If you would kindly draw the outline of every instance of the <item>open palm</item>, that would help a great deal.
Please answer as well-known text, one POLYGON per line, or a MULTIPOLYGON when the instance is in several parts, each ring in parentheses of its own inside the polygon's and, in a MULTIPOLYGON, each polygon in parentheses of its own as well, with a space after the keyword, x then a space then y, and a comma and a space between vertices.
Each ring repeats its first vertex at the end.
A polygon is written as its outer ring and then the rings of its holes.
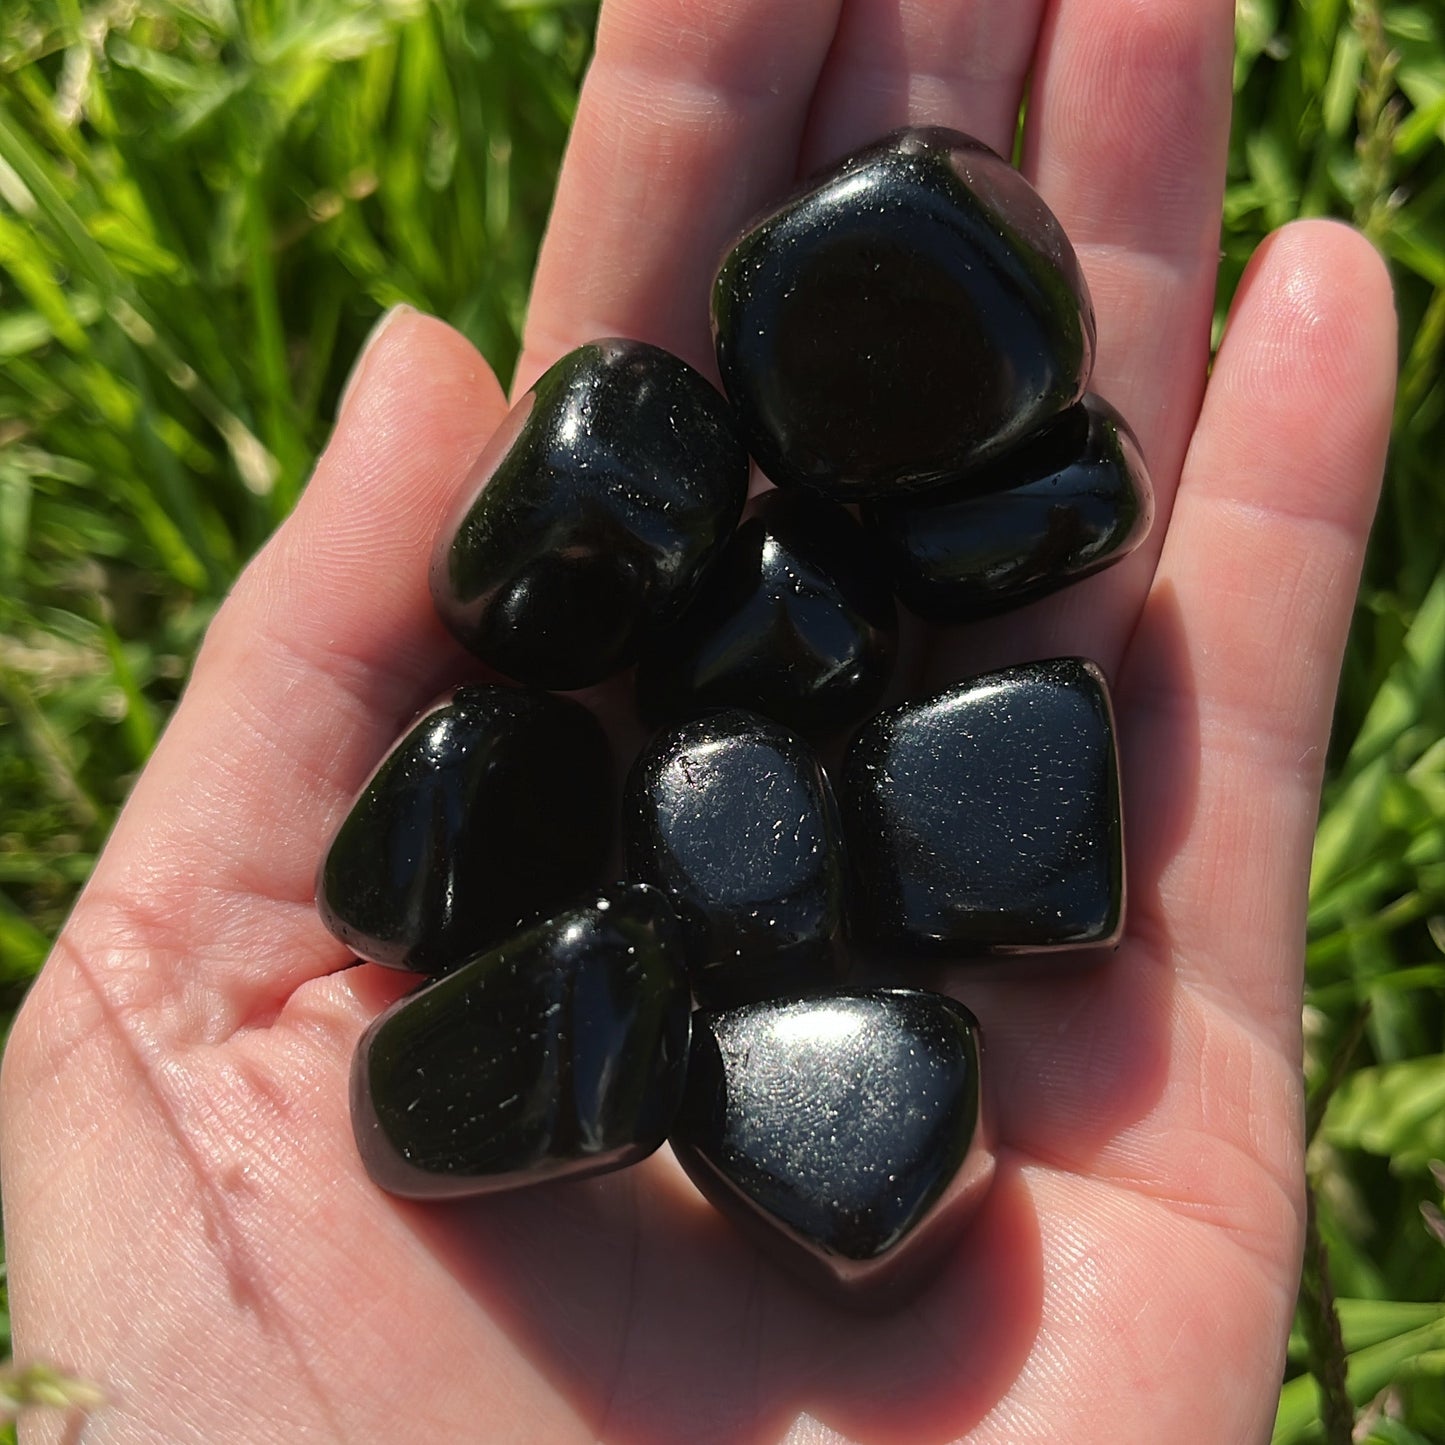
MULTIPOLYGON (((213 626, 183 702, 16 1027, 5 1060, 3 1162, 17 1356, 45 1356, 104 1384, 113 1402, 84 1427, 86 1441, 818 1442, 1248 1441, 1268 1432, 1295 1288, 1301 1235, 1300 963, 1307 863, 1331 699, 1388 430, 1395 348, 1388 282, 1372 250, 1343 227, 1306 222, 1275 236, 1254 261, 1205 391, 1230 87, 1232 0, 609 0, 534 293, 520 388, 572 345, 608 333, 653 340, 711 371, 705 304, 711 270, 733 232, 800 175, 904 121, 952 125, 1008 151, 1025 78, 1032 77, 1023 163, 1076 242, 1099 313, 1097 389, 1140 433, 1161 504, 1150 543, 1117 569, 1001 623, 929 636, 913 662, 922 688, 1033 656, 1087 654, 1114 679, 1123 759, 1131 911, 1127 942, 1096 965, 948 977, 983 1022, 1000 1147, 997 1185, 963 1241, 916 1304, 879 1319, 840 1314, 777 1273, 703 1206, 665 1153, 622 1175, 430 1208, 386 1198, 364 1178, 346 1119, 346 1075, 357 1034, 408 981, 350 959, 316 919, 315 862, 358 785, 415 708, 474 670, 433 618, 424 575, 433 531, 506 405, 494 377, 456 332, 412 312, 395 315, 362 360, 330 446, 296 513, 250 568, 213 626)), ((36 1418, 30 1438, 62 1438, 64 1422, 36 1418)))

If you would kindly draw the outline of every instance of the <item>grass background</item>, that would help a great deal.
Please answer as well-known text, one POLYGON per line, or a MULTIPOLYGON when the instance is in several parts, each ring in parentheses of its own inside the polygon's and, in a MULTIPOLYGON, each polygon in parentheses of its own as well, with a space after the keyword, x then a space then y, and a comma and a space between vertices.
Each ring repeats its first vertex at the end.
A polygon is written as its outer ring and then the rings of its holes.
MULTIPOLYGON (((9 1022, 180 690, 199 636, 238 568, 289 509, 326 434, 352 354, 383 307, 405 299, 461 326, 505 377, 514 362, 532 262, 589 50, 595 7, 549 0, 5 0, 0 14, 0 1021, 9 1022)), ((1312 881, 1305 1024, 1310 1092, 1312 1231, 1275 1442, 1445 1442, 1445 696, 1445 6, 1365 0, 1238 0, 1235 113, 1219 298, 1221 316, 1248 256, 1268 230, 1298 215, 1336 214, 1362 225, 1393 263, 1402 318, 1401 385, 1389 474, 1344 673, 1312 881)), ((0 1403, 83 1398, 83 1387, 29 1363, 0 1373, 0 1403)))

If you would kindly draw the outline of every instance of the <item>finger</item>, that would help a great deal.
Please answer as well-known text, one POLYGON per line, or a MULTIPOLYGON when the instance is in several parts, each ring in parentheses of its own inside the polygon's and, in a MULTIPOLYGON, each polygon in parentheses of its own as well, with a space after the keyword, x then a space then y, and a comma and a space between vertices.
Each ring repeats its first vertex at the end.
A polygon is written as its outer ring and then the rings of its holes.
POLYGON ((1158 571, 1119 685, 1121 740, 1138 856, 1171 859, 1135 914, 1166 943, 1185 983, 1297 1048, 1301 948, 1310 850, 1331 712, 1359 571, 1384 462, 1395 385, 1395 322, 1387 271, 1358 233, 1332 223, 1304 221, 1279 232, 1260 252, 1247 275, 1213 373, 1158 571), (1197 755, 1197 783, 1164 761, 1197 755))
POLYGON ((599 335, 624 335, 663 346, 710 374, 713 370, 708 318, 709 284, 724 250, 752 214, 787 190, 795 174, 799 141, 816 77, 832 37, 838 0, 807 0, 781 5, 772 0, 736 0, 701 7, 688 0, 609 0, 601 14, 595 59, 585 84, 536 277, 514 393, 526 389, 558 356, 599 335))
POLYGON ((335 433, 293 515, 241 577, 209 632, 186 693, 121 819, 71 925, 71 948, 101 959, 119 991, 131 986, 208 1029, 223 1029, 274 1006, 299 980, 345 963, 347 955, 321 928, 311 899, 319 853, 359 785, 411 714, 436 692, 474 670, 435 617, 427 587, 427 562, 435 530, 506 404, 497 381, 466 339, 438 321, 405 310, 390 318, 361 361, 335 433))
POLYGON ((1098 318, 1097 364, 1090 386, 1116 405, 1138 433, 1155 488, 1158 509, 1150 541, 1117 567, 996 627, 952 632, 939 644, 934 670, 941 680, 1029 656, 1081 653, 1099 661, 1111 675, 1138 614, 1165 533, 1177 477, 1198 410, 1208 359, 1230 108, 1233 40, 1231 0, 1054 0, 1041 37, 1025 138, 1024 166, 1071 236, 1086 274, 1098 318))
POLYGON ((815 100, 804 147, 803 171, 810 171, 891 130, 907 124, 948 126, 972 135, 1007 157, 1012 149, 1023 86, 1031 62, 1044 0, 1019 0, 1004 6, 969 0, 846 0, 815 100))
POLYGON ((1173 489, 1202 395, 1213 302, 1231 101, 1233 0, 1055 0, 1043 40, 1025 147, 1025 166, 1078 247, 1095 302, 1100 333, 1094 387, 1122 409, 1140 436, 1161 496, 1158 537, 1162 537, 1173 489))

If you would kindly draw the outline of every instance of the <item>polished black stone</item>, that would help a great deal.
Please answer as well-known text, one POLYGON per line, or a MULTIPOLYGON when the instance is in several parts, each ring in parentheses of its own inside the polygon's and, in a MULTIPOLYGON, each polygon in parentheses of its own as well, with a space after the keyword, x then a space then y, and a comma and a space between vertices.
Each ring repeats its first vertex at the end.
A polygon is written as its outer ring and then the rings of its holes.
POLYGON ((612 759, 605 734, 584 706, 536 690, 469 684, 429 708, 392 749, 354 802, 322 861, 316 897, 324 924, 354 952, 377 963, 433 974, 445 971, 518 927, 562 906, 598 881, 611 845, 614 816, 612 759))
POLYGON ((1021 175, 985 146, 956 132, 932 128, 904 130, 855 153, 752 227, 725 258, 712 289, 713 329, 720 373, 754 458, 778 485, 807 485, 847 501, 923 490, 1002 454, 1082 395, 1092 366, 1095 337, 1093 311, 1075 254, 1060 224, 1021 175))
POLYGON ((613 887, 590 901, 522 932, 391 1006, 365 1031, 354 1056, 351 1089, 353 1127, 359 1152, 374 1182, 392 1193, 415 1198, 443 1198, 613 1170, 638 1161, 660 1146, 679 1106, 685 1078, 690 1005, 676 920, 662 895, 643 887, 613 887))
POLYGON ((885 956, 950 958, 1115 942, 1123 923, 1124 881, 1118 770, 1112 710, 1103 676, 1092 662, 1058 659, 1008 668, 882 713, 861 728, 846 757, 839 792, 850 863, 850 927, 857 942, 885 956))
POLYGON ((1133 550, 1146 537, 1153 519, 1153 491, 1136 438, 1114 408, 1092 393, 990 467, 969 477, 963 487, 929 493, 913 504, 871 503, 863 515, 891 568, 900 597, 917 615, 936 621, 959 622, 996 614, 1025 604, 1110 566, 1133 550))
POLYGON ((622 827, 629 877, 665 890, 688 933, 689 966, 699 1000, 716 1002, 747 1000, 824 985, 835 977, 834 945, 842 930, 843 874, 836 809, 826 774, 806 743, 776 724, 738 709, 697 718, 659 734, 636 760, 625 789, 622 827))
POLYGON ((607 339, 583 345, 557 362, 511 412, 477 464, 475 484, 440 533, 431 568, 432 597, 443 620, 464 644, 500 672, 528 683, 564 691, 591 685, 632 664, 650 632, 673 622, 738 521, 746 494, 749 462, 723 399, 710 384, 678 358, 641 342, 607 339))
POLYGON ((696 1012, 685 1100, 669 1138, 675 1154, 703 1194, 753 1238, 776 1249, 780 1262, 827 1284, 871 1293, 910 1281, 986 1193, 994 1163, 981 1127, 980 1047, 977 1021, 967 1009, 947 997, 914 990, 871 990, 696 1012))
POLYGON ((768 493, 720 554, 679 623, 644 656, 637 675, 638 704, 653 725, 713 708, 737 706, 760 712, 799 732, 819 737, 857 723, 877 706, 890 677, 896 649, 897 616, 890 583, 866 534, 841 505, 804 493, 768 493))

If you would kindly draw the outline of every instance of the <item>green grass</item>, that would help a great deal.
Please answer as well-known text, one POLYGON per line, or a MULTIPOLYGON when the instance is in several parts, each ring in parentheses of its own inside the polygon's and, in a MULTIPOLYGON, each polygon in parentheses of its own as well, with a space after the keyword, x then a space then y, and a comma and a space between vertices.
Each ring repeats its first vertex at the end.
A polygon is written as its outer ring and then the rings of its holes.
MULTIPOLYGON (((8 1018, 41 961, 181 686, 197 641, 236 570, 289 509, 322 442, 352 355, 380 310, 404 299, 455 322, 506 376, 515 358, 528 280, 590 40, 593 7, 545 0, 147 0, 132 4, 5 0, 0 11, 0 1018, 8 1018)), ((1306 1022, 1316 1229, 1275 1439, 1280 1442, 1445 1440, 1445 1171, 1445 985, 1445 75, 1445 7, 1356 0, 1240 0, 1236 114, 1225 225, 1220 310, 1265 231, 1298 215, 1337 214, 1361 224, 1393 262, 1403 323, 1402 376, 1390 471, 1343 679, 1312 883, 1306 1022)))

